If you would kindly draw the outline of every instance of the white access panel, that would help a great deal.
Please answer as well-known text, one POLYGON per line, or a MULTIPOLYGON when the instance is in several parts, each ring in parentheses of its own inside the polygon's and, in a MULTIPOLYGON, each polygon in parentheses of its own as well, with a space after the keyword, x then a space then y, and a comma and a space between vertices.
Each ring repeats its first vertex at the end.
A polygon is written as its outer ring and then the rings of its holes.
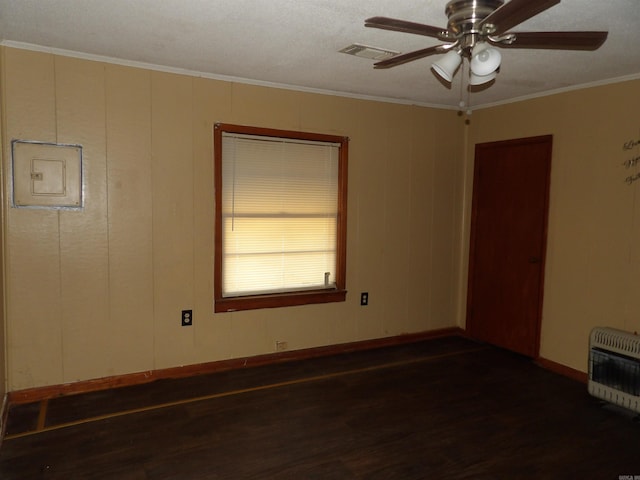
POLYGON ((14 140, 12 144, 13 186, 13 206, 18 207, 64 208, 81 208, 83 203, 82 190, 82 147, 78 145, 59 144, 18 140, 14 140))

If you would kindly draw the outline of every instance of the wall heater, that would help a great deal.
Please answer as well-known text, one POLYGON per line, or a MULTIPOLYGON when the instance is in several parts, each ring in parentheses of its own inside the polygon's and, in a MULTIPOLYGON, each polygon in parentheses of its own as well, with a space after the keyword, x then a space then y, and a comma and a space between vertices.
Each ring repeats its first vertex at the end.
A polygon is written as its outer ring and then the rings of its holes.
POLYGON ((592 395, 605 401, 631 410, 640 413, 640 336, 608 327, 595 327, 590 335, 588 392, 592 395))

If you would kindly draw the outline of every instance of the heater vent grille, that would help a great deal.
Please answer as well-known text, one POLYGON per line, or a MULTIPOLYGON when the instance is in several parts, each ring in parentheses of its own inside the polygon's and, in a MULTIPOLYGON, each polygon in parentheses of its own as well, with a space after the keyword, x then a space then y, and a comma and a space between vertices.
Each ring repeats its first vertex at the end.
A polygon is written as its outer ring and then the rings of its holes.
POLYGON ((636 358, 640 358, 640 336, 611 328, 605 327, 599 327, 592 330, 590 342, 592 348, 599 348, 629 356, 636 358))
POLYGON ((606 327, 597 327, 591 331, 589 350, 589 371, 588 390, 590 394, 605 401, 640 413, 640 337, 630 333, 606 327))

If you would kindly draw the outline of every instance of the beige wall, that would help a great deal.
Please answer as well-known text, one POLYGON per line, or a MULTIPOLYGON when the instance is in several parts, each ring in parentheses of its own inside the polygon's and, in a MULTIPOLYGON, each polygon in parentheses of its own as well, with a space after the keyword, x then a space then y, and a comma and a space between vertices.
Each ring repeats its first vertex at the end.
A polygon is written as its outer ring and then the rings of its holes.
MULTIPOLYGON (((640 180, 628 186, 624 178, 640 172, 640 165, 625 169, 624 162, 640 155, 640 146, 625 153, 623 143, 640 139, 640 84, 638 80, 581 90, 476 111, 468 128, 454 112, 223 82, 1 47, 3 188, 10 190, 10 139, 79 143, 84 146, 86 207, 82 212, 16 209, 3 197, 6 340, 7 389, 12 390, 273 352, 276 340, 286 340, 291 350, 464 325, 473 150, 476 143, 548 134, 554 135, 548 244, 541 344, 541 356, 585 372, 588 333, 595 325, 608 325, 632 331, 640 330, 640 246, 640 180), (212 126, 216 121, 350 136, 347 284, 349 292, 345 303, 218 314, 212 314, 213 208, 212 126), (194 327, 180 327, 180 310, 194 309, 194 327), (359 292, 370 292, 370 306, 359 307, 359 292)), ((0 363, 0 389, 3 385, 5 365, 0 363)))
MULTIPOLYGON (((0 433, 2 430, 2 407, 7 391, 7 385, 6 342, 5 337, 6 332, 4 292, 4 235, 5 231, 4 220, 5 216, 3 207, 6 203, 6 197, 4 185, 0 185, 0 201, 2 206, 0 206, 0 433)), ((4 121, 2 96, 0 94, 0 145, 4 145, 4 121)), ((3 72, 3 58, 0 54, 0 84, 4 83, 3 72)), ((4 165, 4 153, 2 148, 0 148, 0 165, 4 165)), ((4 179, 4 174, 0 172, 0 174, 4 179)))
POLYGON ((287 341, 291 350, 431 330, 455 325, 461 313, 459 300, 462 202, 463 123, 455 112, 252 86, 127 67, 3 47, 4 185, 9 188, 9 139, 20 139, 83 144, 86 205, 82 212, 11 208, 5 198, 8 389, 12 390, 273 352, 276 340, 287 341), (212 128, 216 121, 350 136, 347 283, 347 301, 342 303, 219 314, 213 314, 213 189, 212 128), (194 327, 180 327, 180 310, 194 309, 194 327), (359 306, 359 292, 369 291, 370 306, 359 306))
MULTIPOLYGON (((541 356, 582 371, 587 370, 588 334, 594 326, 605 325, 632 331, 640 331, 640 206, 640 180, 630 185, 624 182, 628 176, 640 173, 640 159, 636 167, 626 168, 624 162, 640 155, 640 146, 625 152, 622 147, 628 140, 640 140, 640 80, 636 80, 561 94, 482 110, 474 112, 468 136, 467 174, 473 173, 473 146, 477 143, 549 134, 553 134, 553 147, 547 253, 541 340, 541 356)), ((471 182, 467 180, 466 211, 470 209, 471 182)), ((465 239, 468 235, 468 221, 466 221, 465 239)))

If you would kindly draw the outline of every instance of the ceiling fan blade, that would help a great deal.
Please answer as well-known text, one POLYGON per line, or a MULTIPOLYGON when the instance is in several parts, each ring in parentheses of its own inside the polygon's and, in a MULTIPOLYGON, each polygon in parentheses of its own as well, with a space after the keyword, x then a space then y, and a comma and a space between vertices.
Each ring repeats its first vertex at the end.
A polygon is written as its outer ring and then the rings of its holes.
POLYGON ((403 54, 397 55, 388 59, 375 63, 373 68, 380 69, 391 68, 399 65, 423 58, 430 55, 442 53, 442 46, 434 46, 423 49, 403 54))
POLYGON ((511 0, 495 10, 482 20, 479 25, 482 28, 487 29, 489 25, 493 26, 488 33, 492 35, 499 35, 504 32, 545 10, 559 3, 561 0, 511 0))
POLYGON ((423 24, 390 18, 377 16, 378 17, 372 17, 365 20, 365 26, 370 27, 388 30, 415 34, 438 38, 447 38, 447 32, 445 29, 423 24))
POLYGON ((515 40, 511 43, 498 43, 499 46, 507 48, 551 49, 576 50, 587 50, 591 51, 599 48, 607 38, 609 32, 603 31, 576 31, 574 32, 512 32, 508 35, 515 35, 515 40))

